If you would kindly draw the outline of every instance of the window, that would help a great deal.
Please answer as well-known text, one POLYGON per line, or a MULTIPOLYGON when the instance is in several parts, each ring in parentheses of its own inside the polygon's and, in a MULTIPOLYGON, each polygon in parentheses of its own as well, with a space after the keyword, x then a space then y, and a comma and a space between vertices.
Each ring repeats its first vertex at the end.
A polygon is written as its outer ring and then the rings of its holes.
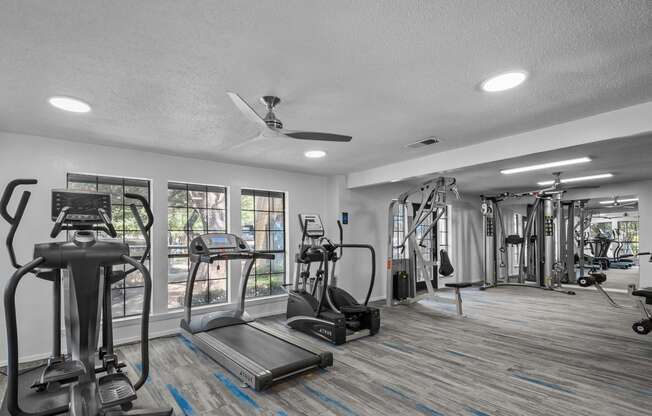
POLYGON ((396 203, 396 212, 393 217, 393 234, 392 238, 393 250, 392 259, 394 260, 405 259, 407 255, 407 250, 402 250, 399 246, 403 241, 405 237, 405 205, 396 203))
MULTIPOLYGON (((226 188, 217 186, 200 185, 180 183, 168 183, 168 308, 178 308, 183 306, 189 265, 188 246, 191 240, 201 234, 208 232, 226 232, 227 211, 227 201, 226 188)), ((193 305, 201 305, 223 303, 228 301, 227 261, 220 261, 212 264, 202 263, 197 273, 193 295, 193 305)))
MULTIPOLYGON (((117 238, 130 245, 130 255, 139 261, 145 249, 145 241, 130 208, 130 204, 134 203, 140 207, 139 201, 123 197, 127 193, 134 193, 144 196, 149 202, 150 196, 150 184, 148 180, 129 179, 123 178, 75 174, 69 173, 67 177, 67 189, 105 192, 111 195, 112 210, 111 215, 113 224, 117 232, 117 238)), ((142 275, 138 272, 134 272, 121 281, 114 284, 111 293, 113 317, 117 318, 141 314, 142 309, 143 291, 143 284, 142 275)), ((106 239, 111 238, 103 232, 98 232, 98 239, 106 239)), ((144 221, 147 218, 143 208, 138 209, 144 221)), ((125 265, 114 266, 114 270, 124 270, 125 265)), ((145 260, 145 265, 149 270, 149 260, 145 260)))
MULTIPOLYGON (((430 230, 430 227, 435 217, 435 213, 431 213, 416 227, 415 234, 416 240, 424 259, 429 262, 436 258, 437 254, 433 248, 437 243, 435 237, 438 231, 437 228, 438 224, 430 230), (428 235, 424 234, 428 231, 428 235)), ((418 211, 417 205, 414 203, 414 217, 418 211)), ((422 276, 418 276, 417 282, 423 280, 422 276)))
POLYGON ((629 254, 637 254, 639 251, 639 221, 618 221, 618 232, 619 238, 622 243, 621 249, 619 255, 629 254))
POLYGON ((592 223, 590 227, 590 231, 591 237, 595 237, 599 235, 606 235, 610 237, 612 236, 612 222, 597 222, 596 223, 592 223))
POLYGON ((241 195, 241 215, 242 237, 253 249, 276 254, 274 260, 257 260, 248 282, 246 297, 260 297, 280 294, 284 293, 282 289, 285 279, 285 193, 277 192, 243 189, 241 195))

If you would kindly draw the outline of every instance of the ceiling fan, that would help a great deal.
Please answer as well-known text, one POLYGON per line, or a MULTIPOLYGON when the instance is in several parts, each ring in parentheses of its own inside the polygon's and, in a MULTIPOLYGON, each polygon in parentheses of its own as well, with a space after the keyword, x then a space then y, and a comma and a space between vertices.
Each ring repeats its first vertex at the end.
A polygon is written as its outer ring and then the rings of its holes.
POLYGON ((259 116, 253 108, 237 94, 233 92, 226 92, 236 106, 248 119, 257 124, 260 129, 261 135, 236 145, 238 147, 250 142, 268 138, 288 138, 302 140, 337 142, 349 142, 353 139, 351 136, 320 132, 287 130, 283 128, 283 123, 275 115, 273 111, 276 106, 281 102, 280 98, 273 96, 263 96, 260 100, 266 107, 267 112, 264 118, 259 116))
POLYGON ((638 200, 624 199, 614 196, 613 201, 607 204, 603 204, 603 208, 610 208, 631 209, 636 209, 638 205, 638 200))

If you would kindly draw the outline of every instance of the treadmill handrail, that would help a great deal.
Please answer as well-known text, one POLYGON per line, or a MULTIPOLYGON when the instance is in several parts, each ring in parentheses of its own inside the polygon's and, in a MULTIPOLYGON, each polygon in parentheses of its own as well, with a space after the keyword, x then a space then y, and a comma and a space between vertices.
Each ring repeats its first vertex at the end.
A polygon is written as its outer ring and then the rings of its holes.
POLYGON ((246 290, 249 277, 256 259, 266 259, 273 260, 276 254, 256 251, 250 251, 248 252, 242 252, 220 253, 204 255, 195 254, 190 256, 191 264, 186 283, 186 292, 184 298, 184 318, 186 325, 190 326, 192 318, 192 301, 196 277, 200 263, 210 263, 221 260, 248 260, 244 267, 239 288, 239 296, 236 300, 236 310, 239 315, 243 314, 245 310, 246 290))
POLYGON ((272 253, 259 252, 241 253, 236 252, 232 253, 225 252, 227 253, 212 254, 200 256, 197 257, 208 258, 212 261, 221 260, 231 260, 244 259, 242 260, 251 259, 274 259, 275 255, 272 253))
POLYGON ((184 298, 184 313, 185 323, 189 326, 191 321, 192 315, 192 297, 194 290, 194 286, 197 273, 200 263, 193 261, 191 265, 187 279, 186 286, 186 292, 184 298))

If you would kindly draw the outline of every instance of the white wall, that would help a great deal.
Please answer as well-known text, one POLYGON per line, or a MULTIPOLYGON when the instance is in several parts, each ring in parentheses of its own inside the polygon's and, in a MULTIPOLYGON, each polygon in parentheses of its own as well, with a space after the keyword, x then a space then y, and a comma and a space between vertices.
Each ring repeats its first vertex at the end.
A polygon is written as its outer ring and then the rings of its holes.
MULTIPOLYGON (((33 243, 49 241, 50 221, 50 189, 66 187, 66 173, 73 172, 150 179, 152 188, 152 207, 155 217, 153 230, 152 277, 154 282, 152 334, 174 331, 178 325, 179 314, 167 315, 167 182, 174 181, 228 186, 230 191, 229 205, 230 215, 229 231, 240 234, 240 189, 244 187, 286 191, 288 204, 287 227, 289 258, 293 258, 298 238, 296 219, 299 212, 315 212, 324 214, 327 178, 297 173, 212 162, 119 148, 84 144, 39 137, 0 132, 0 187, 15 178, 37 178, 40 184, 31 187, 32 197, 16 237, 15 245, 19 262, 26 262, 31 256, 33 243)), ((26 276, 18 293, 18 310, 20 333, 20 357, 36 357, 49 352, 51 343, 51 294, 49 284, 26 276)), ((250 310, 254 315, 283 313, 285 309, 285 298, 271 302, 254 302, 250 310)), ((117 325, 116 340, 129 339, 136 334, 138 322, 132 319, 117 325)), ((4 286, 13 271, 4 247, 0 252, 0 285, 4 286)), ((240 274, 238 267, 231 267, 232 279, 229 285, 231 294, 236 290, 240 274)), ((0 236, 4 238, 9 228, 5 221, 0 221, 0 236)), ((5 341, 0 343, 0 362, 5 358, 5 341)), ((0 332, 4 341, 4 309, 2 309, 0 332)), ((287 276, 292 277, 292 261, 287 276)))
MULTIPOLYGON (((390 201, 408 189, 408 185, 401 182, 363 188, 348 189, 344 176, 329 177, 328 210, 324 218, 327 235, 337 237, 336 221, 342 212, 349 212, 349 224, 344 226, 344 242, 372 244, 376 251, 376 279, 371 299, 384 299, 386 291, 386 269, 388 226, 388 209, 390 201)), ((454 277, 447 281, 474 282, 482 280, 481 258, 482 248, 481 218, 479 206, 479 196, 463 195, 461 201, 448 201, 452 204, 451 227, 451 246, 449 252, 455 271, 454 277)), ((338 270, 338 285, 360 300, 364 298, 368 290, 370 267, 364 252, 360 251, 360 256, 353 256, 354 252, 345 253, 338 270)))

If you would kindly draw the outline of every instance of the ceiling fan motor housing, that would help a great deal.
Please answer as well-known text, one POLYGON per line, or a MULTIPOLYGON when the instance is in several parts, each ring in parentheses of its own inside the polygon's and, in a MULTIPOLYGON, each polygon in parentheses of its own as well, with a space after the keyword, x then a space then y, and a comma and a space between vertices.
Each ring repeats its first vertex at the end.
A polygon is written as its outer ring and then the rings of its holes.
POLYGON ((274 113, 270 110, 270 112, 269 110, 264 118, 264 120, 268 127, 275 129, 281 129, 283 128, 283 124, 280 120, 275 117, 274 113))
POLYGON ((276 105, 280 103, 280 98, 273 96, 264 96, 260 99, 266 106, 268 111, 264 119, 264 120, 268 127, 276 129, 283 129, 283 124, 280 120, 276 118, 275 114, 273 113, 273 109, 276 105))

